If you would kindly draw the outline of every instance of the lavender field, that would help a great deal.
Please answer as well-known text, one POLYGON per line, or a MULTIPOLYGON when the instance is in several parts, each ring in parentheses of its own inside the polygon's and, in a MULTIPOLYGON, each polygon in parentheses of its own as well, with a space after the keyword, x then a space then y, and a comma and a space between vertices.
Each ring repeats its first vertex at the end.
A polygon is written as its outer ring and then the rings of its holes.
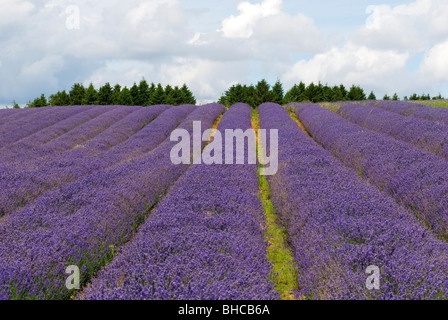
POLYGON ((77 106, 0 110, 0 300, 50 299, 101 300, 281 300, 376 299, 383 300, 448 299, 448 110, 408 102, 372 101, 336 103, 327 108, 311 103, 291 103, 285 106, 265 102, 255 109, 240 102, 228 108, 216 103, 203 105, 107 106, 77 106), (267 130, 267 140, 278 130, 278 148, 268 144, 265 153, 278 155, 278 172, 265 177, 260 174, 263 164, 248 162, 249 146, 245 146, 244 164, 173 164, 170 152, 177 143, 170 136, 176 128, 193 135, 195 121, 201 121, 201 137, 209 128, 215 128, 215 135, 198 146, 203 153, 219 132, 224 138, 226 130, 267 130), (79 287, 70 287, 69 265, 79 268, 79 287), (374 279, 370 270, 379 271, 374 279))

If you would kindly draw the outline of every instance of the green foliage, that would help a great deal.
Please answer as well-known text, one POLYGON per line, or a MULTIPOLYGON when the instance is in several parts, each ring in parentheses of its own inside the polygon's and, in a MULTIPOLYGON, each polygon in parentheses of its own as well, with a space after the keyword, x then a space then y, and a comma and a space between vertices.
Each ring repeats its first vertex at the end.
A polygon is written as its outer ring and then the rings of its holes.
POLYGON ((64 90, 61 92, 57 92, 56 94, 50 95, 49 100, 49 104, 52 106, 67 106, 71 105, 70 95, 64 90))
POLYGON ((120 105, 133 105, 133 98, 130 90, 125 86, 121 91, 119 102, 120 105))
POLYGON ((160 83, 156 86, 153 82, 150 86, 143 77, 138 86, 135 82, 130 89, 126 87, 122 89, 121 84, 116 84, 113 88, 109 82, 104 85, 97 91, 91 82, 87 89, 81 83, 75 83, 69 92, 63 91, 50 95, 48 103, 44 95, 27 104, 27 107, 40 107, 49 105, 56 106, 79 105, 131 105, 146 106, 162 104, 178 105, 187 104, 196 104, 196 99, 186 84, 181 87, 168 85, 164 89, 160 83))
POLYGON ((98 92, 98 104, 101 105, 109 105, 113 104, 113 89, 110 84, 111 83, 106 83, 104 86, 100 87, 99 91, 98 92))
POLYGON ((97 105, 98 103, 98 93, 94 87, 92 83, 91 82, 85 93, 82 105, 97 105))
POLYGON ((149 102, 150 94, 150 89, 149 85, 145 79, 142 79, 139 84, 138 87, 138 95, 136 99, 134 101, 135 104, 139 106, 147 106, 149 102))
POLYGON ((159 83, 156 88, 154 93, 150 99, 150 105, 155 105, 164 104, 165 98, 165 91, 161 84, 159 83))
POLYGON ((303 100, 301 101, 317 103, 318 102, 323 101, 322 90, 322 86, 320 82, 317 86, 312 81, 311 84, 307 86, 304 92, 303 93, 303 100))
POLYGON ((272 102, 282 105, 283 104, 284 96, 284 92, 282 82, 281 84, 280 80, 277 80, 277 81, 275 84, 272 88, 272 102))
POLYGON ((12 104, 13 105, 13 109, 20 109, 20 105, 17 104, 15 100, 14 100, 12 104))
POLYGON ((273 96, 271 90, 270 91, 270 86, 265 79, 260 80, 255 87, 256 92, 254 97, 253 95, 254 103, 253 107, 259 106, 260 105, 265 102, 270 102, 273 100, 273 96))
POLYGON ((383 98, 383 100, 391 100, 391 99, 386 93, 383 98))
POLYGON ((86 90, 84 86, 80 83, 75 83, 72 87, 70 91, 69 90, 70 101, 72 105, 82 105, 86 92, 86 90))
POLYGON ((284 98, 284 103, 287 104, 293 102, 299 102, 303 101, 303 95, 306 88, 305 84, 302 82, 301 81, 299 85, 294 85, 286 94, 284 98))
POLYGON ((360 86, 352 85, 349 91, 347 96, 348 98, 348 100, 355 101, 359 101, 366 100, 366 96, 363 89, 360 86))
POLYGON ((376 96, 375 95, 373 92, 373 90, 369 95, 367 99, 370 100, 376 100, 376 96))
POLYGON ((39 97, 34 99, 33 102, 28 102, 27 107, 29 108, 33 108, 44 107, 49 105, 46 98, 44 94, 43 94, 39 97))
POLYGON ((132 104, 130 105, 137 105, 137 101, 141 100, 140 99, 140 95, 139 88, 135 82, 134 82, 133 86, 130 88, 130 92, 132 99, 132 104))
POLYGON ((193 94, 185 83, 183 85, 180 90, 182 91, 183 100, 183 104, 191 104, 195 105, 196 104, 196 100, 193 95, 193 94))
POLYGON ((113 89, 112 94, 112 104, 115 105, 119 105, 121 101, 120 102, 121 96, 121 85, 117 84, 116 84, 113 89))
POLYGON ((400 100, 397 93, 394 93, 393 98, 392 96, 392 100, 397 101, 399 101, 400 100))

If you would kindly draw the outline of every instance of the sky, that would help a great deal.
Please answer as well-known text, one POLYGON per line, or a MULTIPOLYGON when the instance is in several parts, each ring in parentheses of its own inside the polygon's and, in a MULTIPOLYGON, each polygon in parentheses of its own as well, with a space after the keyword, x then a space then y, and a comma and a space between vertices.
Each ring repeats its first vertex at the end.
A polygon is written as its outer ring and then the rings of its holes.
POLYGON ((249 84, 265 79, 272 84, 279 79, 286 90, 299 81, 329 84, 359 85, 368 92, 373 91, 379 99, 385 94, 392 95, 396 92, 401 97, 415 93, 441 94, 448 98, 448 0, 383 1, 379 0, 317 0, 313 1, 273 0, 240 1, 236 0, 127 0, 77 0, 0 0, 0 105, 11 104, 13 100, 22 105, 43 93, 47 96, 61 90, 69 90, 74 83, 93 84, 97 88, 107 82, 129 86, 143 78, 150 82, 175 85, 187 84, 199 101, 216 101, 228 87, 236 83, 249 84))

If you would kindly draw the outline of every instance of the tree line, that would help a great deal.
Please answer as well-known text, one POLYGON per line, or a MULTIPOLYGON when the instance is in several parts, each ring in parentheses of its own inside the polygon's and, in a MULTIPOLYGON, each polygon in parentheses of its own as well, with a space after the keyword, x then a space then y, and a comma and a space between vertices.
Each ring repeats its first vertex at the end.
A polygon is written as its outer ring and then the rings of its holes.
POLYGON ((237 102, 244 102, 255 108, 262 103, 267 102, 274 102, 282 105, 292 102, 311 102, 315 103, 324 101, 328 102, 352 100, 355 101, 370 99, 375 100, 376 98, 372 91, 368 97, 367 97, 363 89, 359 86, 354 85, 347 89, 342 85, 330 87, 319 82, 318 84, 311 83, 307 86, 302 82, 293 86, 290 90, 285 93, 281 82, 277 81, 272 88, 264 78, 255 85, 245 85, 237 84, 230 87, 218 101, 225 105, 231 105, 237 102))
MULTIPOLYGON (((293 86, 290 90, 285 93, 282 84, 279 80, 271 87, 267 81, 263 79, 255 85, 245 85, 237 84, 230 87, 221 97, 218 102, 227 106, 233 105, 234 103, 241 102, 246 103, 254 108, 265 102, 273 102, 283 105, 292 102, 311 102, 315 103, 322 102, 354 101, 371 100, 377 100, 376 96, 373 91, 367 95, 363 89, 358 85, 353 85, 347 89, 343 84, 334 86, 324 85, 321 83, 315 84, 312 82, 308 85, 302 82, 293 86)), ((405 97, 404 100, 431 100, 429 94, 420 96, 414 94, 409 98, 405 97)), ((386 94, 382 100, 400 100, 396 92, 391 98, 386 94)), ((444 99, 440 94, 432 99, 444 99)))
MULTIPOLYGON (((63 90, 49 96, 48 101, 44 94, 28 103, 27 107, 83 105, 132 105, 147 106, 161 104, 175 105, 188 104, 196 104, 196 99, 186 84, 181 87, 168 85, 164 87, 160 84, 149 83, 143 78, 137 86, 135 82, 131 88, 123 87, 117 83, 114 87, 107 83, 96 90, 92 83, 86 88, 80 83, 74 84, 69 92, 63 90)), ((331 86, 320 82, 316 85, 312 82, 308 85, 302 82, 294 85, 290 90, 285 93, 282 83, 278 80, 272 87, 264 78, 255 85, 243 85, 239 84, 233 85, 221 96, 218 102, 226 106, 230 106, 239 102, 247 103, 254 108, 265 102, 273 102, 283 105, 292 102, 311 102, 315 103, 322 102, 377 100, 376 96, 372 91, 368 96, 359 85, 353 85, 347 89, 343 84, 331 86)), ((429 94, 418 95, 414 93, 409 98, 405 95, 404 100, 431 100, 429 94)), ((382 100, 400 100, 396 92, 392 97, 384 95, 382 100)), ((433 100, 444 99, 440 94, 431 98, 433 100)), ((14 101, 14 108, 19 107, 14 101)))
POLYGON ((123 87, 118 84, 112 87, 108 82, 97 90, 92 83, 86 88, 80 83, 74 84, 69 92, 63 90, 49 96, 48 101, 44 94, 28 103, 26 107, 60 106, 81 105, 117 105, 146 106, 164 104, 171 105, 192 104, 196 104, 196 99, 185 83, 182 87, 168 85, 164 87, 160 84, 155 85, 154 83, 148 84, 144 78, 137 86, 136 82, 131 88, 123 87))

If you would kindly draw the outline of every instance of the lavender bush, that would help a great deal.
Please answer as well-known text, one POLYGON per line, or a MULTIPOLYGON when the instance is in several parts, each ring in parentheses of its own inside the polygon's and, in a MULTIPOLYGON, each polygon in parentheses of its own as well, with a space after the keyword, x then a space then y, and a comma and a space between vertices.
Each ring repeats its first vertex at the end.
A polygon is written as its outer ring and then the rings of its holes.
POLYGON ((415 148, 406 143, 398 141, 387 135, 362 128, 315 104, 293 104, 289 106, 294 110, 314 139, 330 151, 345 164, 353 168, 359 175, 364 177, 391 196, 399 203, 415 214, 425 225, 441 237, 448 240, 448 196, 448 169, 446 161, 435 155, 415 148))
MULTIPOLYGON (((299 294, 309 299, 431 299, 446 298, 448 291, 448 244, 437 239, 412 216, 397 205, 394 201, 360 178, 304 133, 281 106, 269 103, 259 106, 261 128, 279 130, 279 173, 270 177, 272 201, 277 209, 279 217, 287 230, 299 271, 299 294), (366 268, 371 265, 380 267, 380 290, 366 290, 366 268)), ((322 133, 329 129, 330 125, 320 113, 313 120, 322 119, 322 133)), ((316 109, 315 104, 302 108, 316 109)), ((311 120, 304 123, 312 124, 311 120)))
MULTIPOLYGON (((102 148, 119 143, 121 138, 126 138, 127 135, 121 136, 125 128, 137 129, 134 124, 138 123, 133 113, 104 132, 73 151, 46 157, 43 165, 41 160, 37 162, 38 167, 34 168, 32 163, 16 170, 12 169, 6 170, 0 174, 0 216, 9 214, 28 203, 46 191, 65 185, 79 178, 103 169, 107 168, 116 163, 127 161, 150 151, 163 141, 174 128, 191 112, 196 109, 196 106, 188 105, 166 111, 158 118, 121 144, 112 149, 101 152, 102 148), (121 127, 121 131, 116 129, 121 127)), ((156 106, 155 111, 160 111, 156 106)), ((168 109, 164 105, 162 109, 168 109)), ((138 115, 142 116, 139 111, 138 115)))
POLYGON ((423 150, 434 153, 448 160, 448 126, 442 125, 438 123, 415 117, 404 117, 398 114, 381 109, 354 104, 345 104, 339 108, 337 113, 344 118, 356 124, 368 129, 387 134, 397 139, 411 144, 423 150))
MULTIPOLYGON (((168 194, 144 224, 134 239, 120 251, 119 255, 95 279, 90 287, 80 297, 84 299, 225 299, 277 299, 278 295, 273 288, 273 284, 269 281, 270 265, 266 257, 266 245, 263 235, 263 209, 258 196, 257 165, 208 165, 202 164, 192 166, 173 187, 168 194)), ((218 128, 224 135, 224 129, 240 129, 245 130, 251 127, 251 108, 245 104, 236 104, 225 113, 218 128)))
MULTIPOLYGON (((49 192, 15 214, 3 217, 0 221, 0 297, 8 299, 52 299, 69 298, 72 293, 65 286, 65 268, 70 265, 78 265, 82 273, 82 283, 88 281, 96 271, 109 261, 117 247, 128 241, 148 212, 168 189, 187 169, 187 165, 175 166, 170 162, 170 151, 173 143, 167 140, 151 152, 126 163, 116 165, 49 192)), ((192 120, 200 120, 206 128, 211 127, 214 121, 222 112, 224 107, 220 105, 209 105, 200 107, 181 123, 180 127, 192 131, 192 120)))
POLYGON ((435 122, 439 124, 448 125, 448 109, 444 108, 431 107, 420 104, 410 102, 402 101, 394 101, 379 101, 371 104, 370 106, 382 109, 400 114, 404 116, 420 118, 435 122))

